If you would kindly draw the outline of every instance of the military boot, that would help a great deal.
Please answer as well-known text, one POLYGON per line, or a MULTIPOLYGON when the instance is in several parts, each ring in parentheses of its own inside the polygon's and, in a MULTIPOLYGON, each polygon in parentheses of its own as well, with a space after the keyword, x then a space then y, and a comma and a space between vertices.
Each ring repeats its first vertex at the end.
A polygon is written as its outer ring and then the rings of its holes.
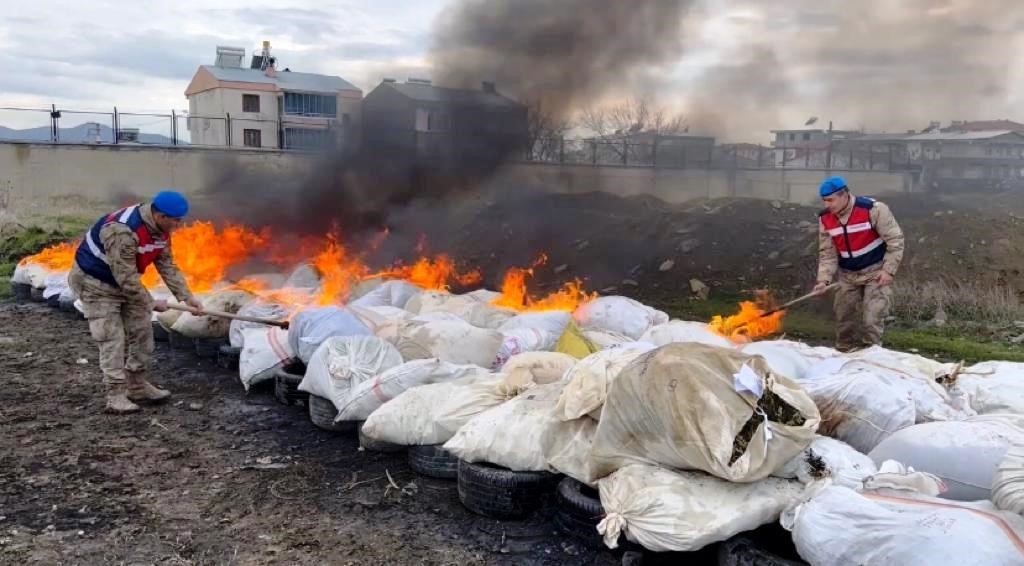
POLYGON ((148 382, 145 378, 143 372, 126 372, 128 377, 127 398, 133 401, 154 402, 160 402, 165 400, 171 396, 171 392, 157 387, 148 382))
POLYGON ((118 385, 112 385, 108 386, 105 411, 110 413, 119 414, 132 413, 138 411, 140 407, 128 399, 127 388, 123 383, 118 385))

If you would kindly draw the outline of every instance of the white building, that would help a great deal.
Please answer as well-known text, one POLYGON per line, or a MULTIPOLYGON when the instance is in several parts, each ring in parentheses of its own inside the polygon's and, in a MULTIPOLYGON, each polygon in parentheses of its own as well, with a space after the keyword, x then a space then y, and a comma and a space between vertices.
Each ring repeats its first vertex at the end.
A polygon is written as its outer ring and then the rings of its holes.
POLYGON ((358 142, 362 91, 340 77, 278 70, 275 59, 269 55, 269 42, 264 42, 262 54, 253 55, 249 68, 241 66, 246 53, 243 48, 217 47, 216 64, 200 66, 184 93, 189 101, 188 127, 192 145, 296 149, 316 149, 326 147, 334 143, 353 144, 358 142))

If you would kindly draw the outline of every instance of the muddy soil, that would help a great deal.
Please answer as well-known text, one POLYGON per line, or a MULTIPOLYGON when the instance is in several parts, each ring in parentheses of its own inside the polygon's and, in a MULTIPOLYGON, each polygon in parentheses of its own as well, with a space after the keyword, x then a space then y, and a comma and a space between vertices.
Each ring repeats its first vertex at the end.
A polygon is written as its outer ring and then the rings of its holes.
POLYGON ((158 345, 154 363, 154 380, 175 392, 171 402, 127 416, 102 415, 102 379, 86 324, 43 305, 0 303, 0 511, 0 563, 5 564, 548 564, 620 564, 621 558, 608 551, 591 551, 555 530, 548 508, 526 521, 492 521, 471 514, 458 503, 455 483, 413 475, 403 455, 360 452, 355 435, 335 435, 312 427, 304 409, 279 405, 267 391, 245 394, 235 372, 219 369, 189 353, 158 345), (389 488, 388 474, 400 489, 389 488))

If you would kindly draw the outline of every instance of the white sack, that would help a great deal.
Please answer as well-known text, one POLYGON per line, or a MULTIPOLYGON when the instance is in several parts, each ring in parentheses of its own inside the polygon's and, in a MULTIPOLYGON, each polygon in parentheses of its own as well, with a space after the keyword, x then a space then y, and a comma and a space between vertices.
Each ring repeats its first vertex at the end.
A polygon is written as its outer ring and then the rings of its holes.
POLYGON ((623 334, 637 341, 652 326, 665 323, 669 321, 668 315, 627 297, 615 296, 603 296, 588 302, 577 308, 572 315, 582 330, 595 330, 623 334))
POLYGON ((298 288, 311 289, 320 286, 320 276, 316 268, 309 264, 302 264, 294 269, 289 275, 284 283, 283 287, 288 288, 298 288))
POLYGON ((953 364, 943 364, 918 355, 888 350, 877 345, 854 353, 844 354, 842 358, 850 360, 843 369, 866 369, 904 388, 914 400, 918 423, 945 420, 961 420, 975 415, 975 411, 967 407, 963 408, 955 407, 949 392, 935 381, 936 377, 948 372, 953 364))
MULTIPOLYGON (((204 315, 196 316, 189 312, 184 312, 177 319, 170 329, 190 338, 228 338, 231 320, 226 318, 204 315)), ((204 308, 233 314, 238 312, 243 306, 253 300, 254 296, 250 292, 239 290, 226 290, 212 293, 201 300, 204 308)))
POLYGON ((512 357, 501 367, 501 372, 506 374, 509 383, 528 384, 546 384, 561 381, 566 373, 570 369, 577 363, 576 359, 569 355, 557 352, 527 352, 512 357))
POLYGON ((294 359, 295 355, 288 341, 288 332, 278 327, 262 327, 243 330, 243 345, 239 360, 239 376, 247 392, 251 386, 273 378, 276 371, 294 359))
POLYGON ((1016 444, 1007 451, 993 478, 991 489, 991 498, 994 504, 1000 509, 1024 515, 1024 444, 1016 444))
POLYGON ((866 369, 850 368, 847 363, 835 373, 810 371, 799 383, 816 404, 821 415, 820 433, 846 442, 861 452, 867 453, 887 437, 901 429, 914 425, 916 421, 916 410, 913 397, 897 380, 866 369))
POLYGON ((699 322, 674 320, 651 327, 640 337, 640 341, 648 342, 658 346, 662 346, 671 343, 696 342, 722 347, 735 347, 735 344, 728 339, 710 330, 707 324, 699 322))
MULTIPOLYGON (((260 300, 253 300, 238 310, 237 315, 264 318, 275 320, 285 320, 296 308, 280 304, 264 302, 260 300)), ((260 323, 237 320, 231 320, 229 326, 229 341, 232 347, 243 347, 244 331, 251 328, 264 328, 268 326, 260 323)))
POLYGON ((325 339, 310 358, 305 375, 299 386, 299 390, 330 400, 338 409, 350 399, 351 391, 360 384, 402 363, 402 358, 396 348, 389 343, 373 336, 334 336, 325 339))
POLYGON ((766 477, 788 462, 813 441, 820 418, 814 403, 795 382, 771 372, 763 358, 746 356, 737 350, 694 343, 668 344, 642 355, 621 371, 609 389, 591 452, 599 478, 631 463, 651 464, 680 469, 698 469, 733 482, 752 482, 766 477), (765 414, 762 405, 775 398, 776 410, 794 413, 785 420, 777 414, 765 414), (745 446, 736 440, 749 421, 755 426, 745 446))
POLYGON ((616 548, 620 533, 625 533, 627 539, 653 551, 693 551, 776 520, 784 509, 798 498, 803 486, 798 482, 776 478, 769 478, 751 483, 733 483, 699 472, 677 472, 653 466, 629 465, 598 481, 601 502, 606 514, 597 527, 608 547, 616 548))
POLYGON ((497 392, 504 389, 502 375, 472 375, 458 380, 425 385, 409 389, 387 402, 370 414, 362 428, 363 434, 375 440, 402 445, 433 445, 446 443, 462 425, 475 415, 506 400, 506 395, 497 392))
POLYGON ((11 283, 23 284, 30 285, 35 288, 45 288, 46 278, 54 272, 40 264, 34 263, 19 263, 15 268, 11 278, 11 283))
POLYGON ((752 355, 759 355, 765 358, 772 370, 780 374, 796 380, 802 380, 806 378, 808 370, 815 364, 824 360, 838 356, 839 352, 833 349, 824 347, 812 347, 800 342, 785 340, 765 340, 745 344, 740 348, 744 353, 752 355))
POLYGON ((486 369, 471 365, 458 365, 432 358, 407 362, 385 370, 366 380, 353 384, 346 397, 334 403, 338 410, 337 421, 366 420, 372 413, 384 404, 409 389, 429 384, 458 380, 473 376, 489 375, 486 369))
POLYGON ((798 455, 773 474, 776 477, 797 479, 805 484, 828 478, 835 484, 856 489, 862 488, 865 479, 878 472, 875 462, 869 457, 844 442, 823 436, 817 436, 813 442, 798 455))
POLYGON ((601 349, 608 349, 626 343, 633 342, 633 338, 617 333, 592 330, 583 330, 583 335, 590 341, 596 345, 601 349))
POLYGON ((1024 363, 995 361, 987 361, 965 368, 963 373, 956 379, 956 388, 965 393, 972 408, 980 414, 1007 413, 1024 414, 1024 363))
POLYGON ((59 300, 62 302, 71 302, 76 300, 77 296, 74 291, 69 285, 61 291, 59 300))
POLYGON ((573 420, 589 414, 598 420, 610 385, 622 370, 635 359, 654 348, 639 342, 640 346, 632 346, 625 344, 621 347, 597 352, 578 361, 564 376, 566 383, 554 411, 559 419, 566 421, 573 420))
POLYGON ((356 306, 350 303, 346 308, 370 329, 373 334, 382 338, 386 338, 387 333, 385 329, 392 329, 392 337, 399 322, 413 318, 413 314, 399 307, 387 306, 356 306))
POLYGON ((43 297, 46 299, 56 296, 61 295, 65 290, 69 289, 68 278, 69 272, 56 272, 47 276, 44 283, 43 297))
POLYGON ((553 408, 562 387, 561 383, 535 386, 508 402, 487 410, 472 418, 445 444, 445 448, 461 459, 470 462, 487 462, 517 471, 560 471, 549 462, 549 454, 562 465, 566 472, 584 478, 589 477, 587 453, 596 422, 585 418, 565 424, 554 417, 553 408))
POLYGON ((1024 430, 1016 426, 1024 417, 999 418, 995 416, 985 416, 963 421, 924 423, 909 427, 889 437, 872 450, 869 455, 877 464, 887 460, 896 460, 919 471, 930 473, 940 478, 949 490, 941 496, 948 499, 967 501, 989 499, 994 475, 1010 447, 1015 444, 1024 443, 1024 430))
POLYGON ((391 307, 404 308, 411 298, 422 292, 420 288, 410 283, 400 280, 392 280, 380 284, 365 294, 349 302, 347 306, 374 307, 391 307))
POLYGON ((308 364, 312 355, 324 340, 330 337, 341 336, 363 336, 371 334, 369 328, 350 312, 342 308, 331 306, 325 307, 311 307, 300 310, 292 319, 289 330, 289 341, 292 348, 303 362, 308 364))
POLYGON ((1024 563, 1024 518, 998 510, 989 502, 957 503, 909 492, 878 491, 859 493, 843 486, 826 486, 809 500, 784 513, 782 519, 783 526, 792 531, 794 544, 801 557, 814 566, 885 565, 916 566, 934 566, 940 564, 983 566, 1012 566, 1024 563))
POLYGON ((500 332, 475 327, 463 321, 444 321, 421 323, 414 320, 400 323, 394 343, 406 361, 418 359, 435 358, 457 364, 469 364, 490 368, 494 366, 498 350, 501 345, 503 338, 500 332))

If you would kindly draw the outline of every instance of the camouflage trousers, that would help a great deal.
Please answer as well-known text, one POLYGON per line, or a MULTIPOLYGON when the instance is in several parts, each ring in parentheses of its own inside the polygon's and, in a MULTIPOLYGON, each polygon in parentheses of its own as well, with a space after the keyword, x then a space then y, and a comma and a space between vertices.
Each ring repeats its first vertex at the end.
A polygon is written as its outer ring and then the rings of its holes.
POLYGON ((128 373, 144 373, 148 368, 154 347, 150 305, 128 300, 119 289, 87 275, 75 266, 69 275, 69 285, 82 302, 84 313, 89 323, 90 333, 99 346, 99 363, 106 386, 118 386, 126 384, 128 373))
POLYGON ((834 310, 837 326, 836 348, 844 351, 861 346, 881 345, 885 319, 888 315, 891 308, 893 291, 891 285, 881 286, 875 282, 881 270, 880 265, 856 272, 839 270, 839 285, 834 298, 834 310))

